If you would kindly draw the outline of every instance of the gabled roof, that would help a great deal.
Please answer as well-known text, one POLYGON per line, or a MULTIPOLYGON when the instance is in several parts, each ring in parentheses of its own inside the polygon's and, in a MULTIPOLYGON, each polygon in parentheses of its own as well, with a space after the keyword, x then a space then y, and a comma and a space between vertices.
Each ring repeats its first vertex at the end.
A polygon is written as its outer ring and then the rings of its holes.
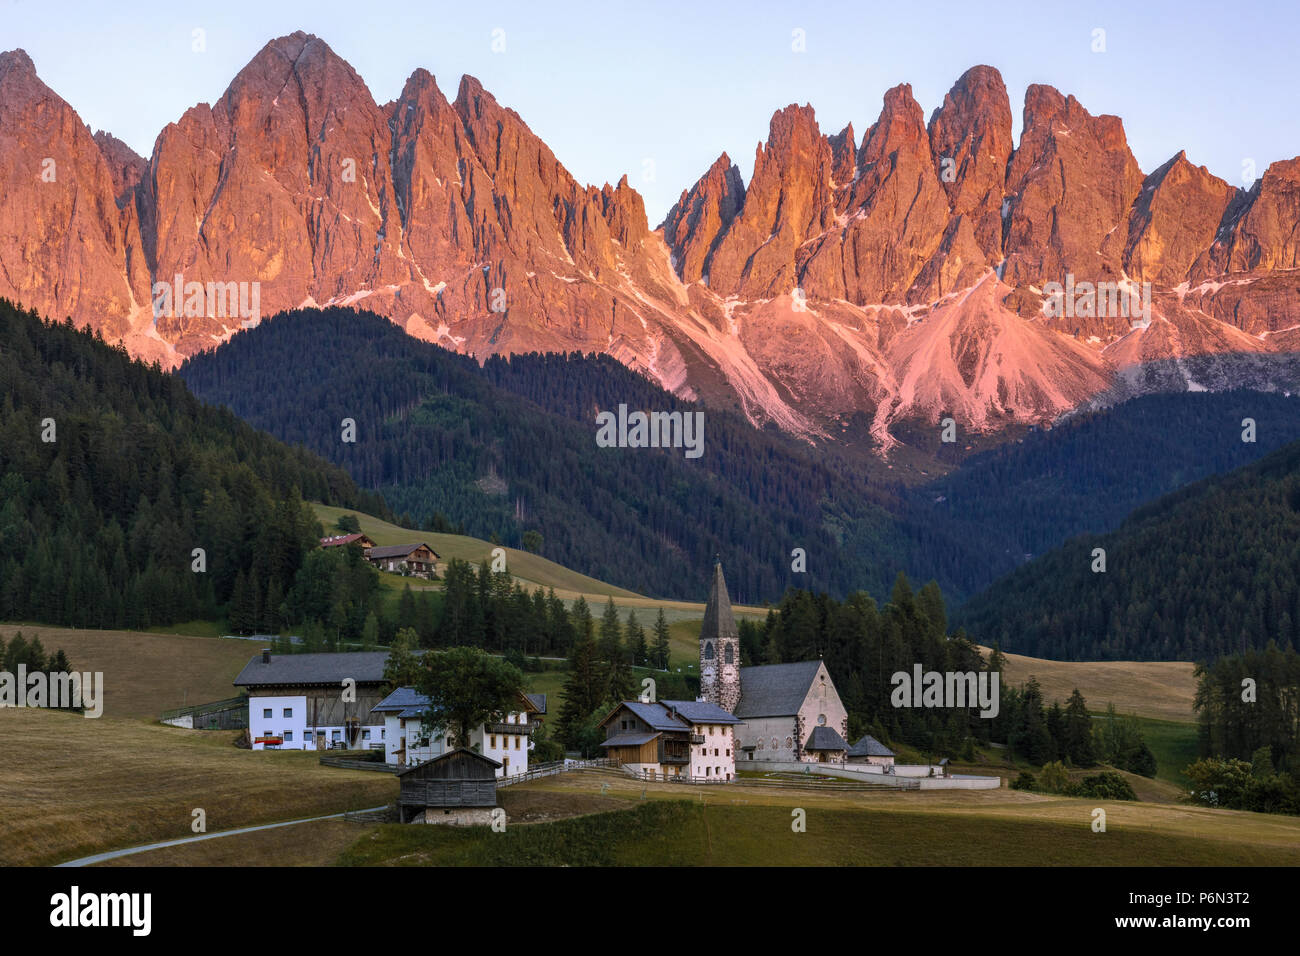
POLYGON ((864 735, 849 751, 849 756, 895 756, 894 752, 870 735, 864 735))
POLYGON ((547 713, 547 695, 542 692, 537 694, 527 694, 525 695, 535 708, 537 713, 544 715, 547 713))
POLYGON ((678 715, 692 724, 740 724, 741 720, 714 703, 705 701, 684 701, 667 700, 660 702, 665 706, 676 711, 678 715))
POLYGON ((398 772, 399 777, 448 759, 456 755, 463 755, 474 758, 487 764, 494 768, 500 768, 502 763, 470 749, 457 747, 427 761, 412 765, 398 772))
POLYGON ((320 539, 321 547, 341 546, 350 544, 356 542, 369 541, 368 536, 363 533, 353 533, 349 534, 325 537, 320 539))
POLYGON ((232 683, 236 686, 339 685, 346 679, 353 679, 359 684, 384 683, 384 669, 388 656, 388 651, 373 652, 271 654, 269 663, 264 663, 260 654, 252 658, 232 683))
POLYGON ((681 732, 689 730, 689 723, 670 714, 661 702, 649 703, 637 700, 635 701, 622 701, 617 704, 599 721, 599 725, 603 726, 610 722, 619 711, 625 708, 655 730, 681 732))
POLYGON ((369 549, 367 553, 367 558, 374 559, 401 557, 405 557, 418 548, 425 547, 432 553, 435 559, 441 557, 433 549, 423 542, 417 542, 409 544, 384 546, 376 546, 369 549))
POLYGON ((795 663, 755 666, 740 668, 741 699, 735 713, 737 717, 744 719, 774 716, 792 716, 797 714, 807 695, 822 662, 815 660, 795 663))
POLYGON ((629 710, 655 730, 680 731, 689 729, 689 725, 685 721, 673 716, 661 702, 649 703, 638 701, 623 701, 621 705, 629 710))
POLYGON ((647 732, 645 733, 629 733, 616 735, 607 739, 599 744, 600 747, 633 746, 639 746, 649 742, 661 736, 661 732, 647 732))
POLYGON ((847 751, 849 746, 839 733, 827 726, 816 726, 803 749, 811 751, 847 751))
POLYGON ((414 707, 427 708, 429 699, 411 687, 398 687, 391 693, 372 708, 372 712, 398 713, 414 707))

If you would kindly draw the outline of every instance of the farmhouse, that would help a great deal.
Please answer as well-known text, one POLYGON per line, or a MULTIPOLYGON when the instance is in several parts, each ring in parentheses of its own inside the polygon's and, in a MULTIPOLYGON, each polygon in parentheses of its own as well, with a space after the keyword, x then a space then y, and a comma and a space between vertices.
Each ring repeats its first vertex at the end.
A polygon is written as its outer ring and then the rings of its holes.
POLYGON ((365 555, 368 561, 380 570, 430 579, 434 579, 437 563, 440 556, 424 543, 387 546, 373 546, 366 550, 365 555))
POLYGON ((741 763, 761 761, 845 763, 850 748, 844 739, 848 731, 848 715, 822 660, 741 668, 739 636, 720 562, 716 564, 700 637, 701 697, 739 718, 734 734, 741 763))
POLYGON ((468 749, 455 748, 429 760, 399 772, 400 790, 398 805, 400 821, 450 825, 478 825, 491 823, 493 810, 496 806, 496 779, 502 768, 499 762, 468 749))
POLYGON ((320 543, 321 547, 335 547, 355 544, 361 547, 363 551, 374 547, 374 543, 369 537, 362 533, 346 534, 321 538, 320 543))
MULTIPOLYGON (((386 762, 398 766, 418 765, 457 749, 461 742, 447 739, 446 735, 425 726, 424 716, 429 707, 429 699, 411 687, 399 687, 376 704, 371 710, 384 724, 383 736, 386 762)), ((496 776, 513 776, 527 771, 529 750, 534 746, 530 736, 538 727, 544 712, 545 695, 521 695, 517 705, 518 709, 502 715, 502 719, 482 724, 472 732, 467 746, 497 763, 496 776), (534 701, 535 696, 542 696, 542 708, 534 701)))
POLYGON ((384 744, 383 720, 372 716, 373 707, 385 696, 384 668, 388 652, 273 654, 266 649, 245 666, 233 683, 248 690, 248 726, 253 749, 287 749, 304 750, 381 748, 384 744))
POLYGON ((738 719, 713 703, 701 701, 623 701, 600 722, 607 738, 600 744, 608 757, 652 779, 682 777, 727 781, 735 777, 735 745, 733 729, 738 719))

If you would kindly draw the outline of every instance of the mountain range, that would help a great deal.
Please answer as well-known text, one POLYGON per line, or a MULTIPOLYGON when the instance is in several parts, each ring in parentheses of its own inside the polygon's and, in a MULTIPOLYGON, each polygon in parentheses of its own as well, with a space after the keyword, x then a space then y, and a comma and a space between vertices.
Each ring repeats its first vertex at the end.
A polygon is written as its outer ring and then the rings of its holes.
POLYGON ((607 354, 681 398, 739 410, 752 422, 811 439, 853 437, 888 454, 901 432, 951 416, 968 435, 1042 422, 1116 394, 1242 386, 1295 390, 1300 339, 1300 158, 1272 162, 1248 188, 1233 186, 1179 154, 1149 174, 1138 168, 1118 117, 1091 114, 1072 97, 1038 84, 1025 92, 1021 141, 1013 142, 1010 98, 997 69, 978 65, 963 74, 928 120, 905 83, 886 92, 878 121, 865 131, 822 132, 810 105, 776 111, 747 184, 724 152, 653 229, 629 178, 598 188, 578 183, 524 120, 466 75, 450 100, 429 72, 416 70, 395 102, 377 104, 361 77, 320 39, 302 32, 271 40, 237 76, 216 104, 198 104, 161 131, 147 160, 105 131, 93 133, 18 49, 0 56, 0 294, 46 315, 72 319, 169 368, 226 340, 264 315, 305 306, 365 307, 415 336, 472 355, 581 351, 607 354), (243 315, 207 284, 255 286, 256 315, 243 315), (159 314, 160 291, 191 283, 208 294, 192 304, 187 290, 159 314))

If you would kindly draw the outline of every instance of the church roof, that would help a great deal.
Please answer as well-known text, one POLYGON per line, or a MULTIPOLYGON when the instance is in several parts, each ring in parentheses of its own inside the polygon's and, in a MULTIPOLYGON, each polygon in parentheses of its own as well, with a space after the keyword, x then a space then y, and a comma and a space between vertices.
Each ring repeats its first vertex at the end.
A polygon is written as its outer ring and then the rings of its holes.
POLYGON ((702 701, 687 701, 665 700, 663 704, 677 712, 679 716, 693 724, 736 724, 741 722, 738 718, 712 702, 702 701))
POLYGON ((700 639, 701 646, 706 641, 712 641, 716 648, 720 639, 724 638, 739 641, 738 628, 733 614, 721 564, 717 561, 701 628, 700 639))
POLYGON ((744 667, 740 668, 741 698, 735 713, 737 717, 744 719, 774 716, 794 716, 805 700, 822 661, 814 660, 795 663, 744 667))
POLYGON ((804 749, 811 751, 847 751, 849 746, 839 733, 827 726, 817 726, 813 730, 804 749))
POLYGON ((864 735, 849 751, 849 756, 895 756, 894 752, 870 735, 864 735))

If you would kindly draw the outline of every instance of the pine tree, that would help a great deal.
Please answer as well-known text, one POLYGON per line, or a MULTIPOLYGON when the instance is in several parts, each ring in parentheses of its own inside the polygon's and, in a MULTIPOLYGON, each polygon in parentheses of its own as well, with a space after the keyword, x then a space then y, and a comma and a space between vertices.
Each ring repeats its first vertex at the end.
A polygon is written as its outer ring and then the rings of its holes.
POLYGON ((636 618, 635 611, 629 611, 627 621, 625 626, 626 642, 634 666, 647 666, 649 654, 644 630, 636 618))
POLYGON ((1096 765, 1096 758, 1092 737, 1092 721, 1087 710, 1086 701, 1076 687, 1068 700, 1065 710, 1064 727, 1064 753, 1076 767, 1090 767, 1096 765))
POLYGON ((665 670, 669 668, 671 650, 669 629, 666 619, 664 610, 661 606, 658 611, 654 627, 654 639, 652 647, 652 659, 655 667, 665 670))

